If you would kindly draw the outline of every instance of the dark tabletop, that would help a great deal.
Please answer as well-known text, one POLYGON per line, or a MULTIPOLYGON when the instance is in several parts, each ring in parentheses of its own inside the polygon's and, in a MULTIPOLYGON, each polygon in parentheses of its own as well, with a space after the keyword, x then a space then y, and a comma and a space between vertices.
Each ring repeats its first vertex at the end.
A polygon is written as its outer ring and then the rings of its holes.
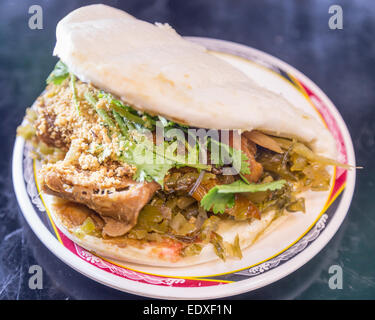
MULTIPOLYGON (((169 22, 181 35, 209 37, 239 42, 264 51, 285 61, 303 72, 325 91, 340 111, 350 131, 356 152, 357 164, 363 166, 364 170, 358 170, 356 188, 352 204, 344 223, 331 241, 319 254, 297 271, 276 283, 249 293, 234 297, 244 299, 375 299, 375 188, 374 184, 375 124, 375 2, 370 0, 325 1, 318 0, 127 0, 123 1, 104 1, 110 5, 121 8, 141 19, 148 21, 169 22), (336 3, 341 5, 343 10, 343 29, 331 30, 328 26, 329 17, 328 8, 336 3), (333 265, 340 265, 343 271, 343 290, 333 290, 328 287, 329 269, 333 265)), ((139 299, 139 297, 117 291, 99 284, 81 275, 60 261, 46 249, 30 229, 19 211, 12 185, 11 170, 11 158, 16 128, 23 118, 25 108, 29 106, 44 88, 45 79, 57 61, 52 55, 55 39, 56 22, 73 9, 94 1, 40 1, 2 0, 0 7, 0 234, 0 299, 139 299), (43 9, 43 30, 30 30, 28 26, 29 6, 39 4, 43 9), (29 266, 39 264, 44 271, 43 290, 29 290, 29 266)))

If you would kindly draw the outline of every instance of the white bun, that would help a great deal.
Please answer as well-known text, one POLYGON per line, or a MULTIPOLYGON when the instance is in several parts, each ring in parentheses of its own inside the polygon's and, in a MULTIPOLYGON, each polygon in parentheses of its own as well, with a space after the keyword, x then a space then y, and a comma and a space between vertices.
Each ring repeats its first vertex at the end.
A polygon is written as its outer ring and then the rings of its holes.
POLYGON ((310 144, 317 153, 335 158, 336 150, 334 139, 326 128, 316 120, 293 106, 281 96, 260 87, 239 70, 222 60, 208 53, 205 48, 181 38, 169 25, 155 25, 139 20, 120 10, 103 5, 90 5, 73 11, 59 22, 56 31, 57 41, 54 53, 83 81, 90 82, 96 86, 121 98, 141 110, 160 115, 197 127, 215 129, 230 129, 251 130, 256 129, 282 136, 295 137, 310 144))

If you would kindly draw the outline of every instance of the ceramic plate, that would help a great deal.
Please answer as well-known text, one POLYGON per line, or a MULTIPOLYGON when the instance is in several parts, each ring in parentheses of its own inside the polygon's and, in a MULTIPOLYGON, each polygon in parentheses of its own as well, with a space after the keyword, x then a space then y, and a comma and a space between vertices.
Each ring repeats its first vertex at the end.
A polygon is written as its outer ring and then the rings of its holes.
MULTIPOLYGON (((40 193, 35 178, 35 171, 40 164, 28 157, 28 147, 21 138, 16 138, 13 157, 13 180, 18 202, 27 221, 40 240, 60 259, 79 272, 105 285, 134 294, 158 298, 181 299, 204 299, 230 296, 259 288, 281 279, 302 266, 318 253, 330 240, 341 224, 349 208, 355 184, 355 170, 347 171, 337 168, 332 168, 332 186, 328 192, 311 192, 308 197, 306 214, 298 213, 289 214, 272 225, 253 246, 243 251, 243 259, 224 262, 216 261, 190 267, 168 268, 159 268, 114 261, 96 255, 75 244, 60 231, 50 218, 51 197, 40 193)), ((225 60, 244 72, 255 81, 273 91, 281 94, 292 103, 318 119, 332 132, 337 144, 339 161, 355 165, 355 158, 351 139, 346 126, 334 105, 320 89, 304 75, 285 63, 267 54, 245 46, 225 41, 203 38, 187 38, 205 46, 215 55, 225 60)))

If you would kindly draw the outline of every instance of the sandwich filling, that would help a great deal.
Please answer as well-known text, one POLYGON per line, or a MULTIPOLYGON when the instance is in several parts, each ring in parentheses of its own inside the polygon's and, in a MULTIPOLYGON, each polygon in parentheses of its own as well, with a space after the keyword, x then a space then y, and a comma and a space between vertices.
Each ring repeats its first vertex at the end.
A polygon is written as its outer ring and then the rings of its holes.
MULTIPOLYGON (((275 210, 279 216, 287 212, 305 212, 305 199, 299 195, 306 190, 321 191, 329 189, 331 178, 326 165, 342 165, 333 160, 316 155, 303 141, 272 136, 259 131, 247 131, 239 133, 240 143, 236 144, 230 139, 228 143, 222 141, 225 130, 220 130, 218 139, 207 137, 203 144, 198 142, 187 143, 191 129, 197 129, 160 116, 137 111, 135 107, 116 97, 77 79, 60 60, 47 80, 48 85, 37 101, 35 107, 27 110, 26 123, 18 128, 18 133, 33 144, 33 156, 43 162, 37 178, 43 192, 57 197, 55 208, 64 218, 64 222, 72 228, 78 237, 90 235, 121 247, 129 245, 141 246, 154 245, 165 246, 172 249, 175 258, 199 254, 204 245, 211 243, 217 255, 224 260, 228 257, 242 257, 238 234, 233 243, 227 242, 216 232, 221 220, 250 221, 261 218, 268 211, 275 210), (157 136, 158 127, 167 133, 179 129, 183 134, 184 142, 174 135, 159 142, 157 136), (225 173, 229 166, 228 158, 239 160, 236 170, 231 174, 225 173), (203 150, 208 151, 204 162, 200 156, 203 150), (221 152, 219 157, 212 152, 214 146, 221 152), (143 161, 146 156, 152 161, 143 161)), ((230 138, 236 133, 230 132, 230 138)))

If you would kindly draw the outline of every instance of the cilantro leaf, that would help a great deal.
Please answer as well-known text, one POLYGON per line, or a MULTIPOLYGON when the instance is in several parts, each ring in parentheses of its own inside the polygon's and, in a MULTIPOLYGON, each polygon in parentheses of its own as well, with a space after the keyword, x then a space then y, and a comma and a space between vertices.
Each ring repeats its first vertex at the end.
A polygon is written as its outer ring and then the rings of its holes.
POLYGON ((197 161, 188 161, 190 160, 187 155, 178 153, 178 141, 174 141, 170 142, 165 141, 162 145, 156 146, 155 151, 158 156, 164 157, 164 161, 168 160, 173 162, 177 167, 182 167, 186 166, 202 170, 211 170, 211 166, 209 165, 199 163, 198 158, 192 158, 197 161))
POLYGON ((72 97, 73 103, 79 115, 81 115, 80 108, 80 103, 77 97, 76 82, 76 77, 72 74, 70 74, 70 83, 69 83, 71 91, 72 91, 72 97))
POLYGON ((166 163, 162 164, 138 164, 137 166, 137 170, 133 178, 137 181, 141 182, 145 181, 152 182, 150 181, 155 181, 157 182, 163 187, 164 182, 164 178, 168 172, 173 166, 173 165, 166 163))
POLYGON ((176 125, 176 123, 172 121, 168 120, 164 117, 160 116, 158 116, 159 121, 162 123, 163 127, 172 127, 176 125))
POLYGON ((69 71, 66 65, 60 60, 59 60, 55 66, 54 70, 52 71, 46 80, 46 83, 49 84, 53 82, 53 83, 57 85, 61 84, 63 80, 67 78, 69 75, 69 71))
POLYGON ((234 159, 241 159, 241 161, 239 173, 242 175, 251 173, 247 155, 241 150, 236 149, 229 147, 231 156, 234 159), (239 158, 236 158, 237 157, 239 158))
POLYGON ((150 129, 154 129, 156 122, 155 118, 148 114, 139 112, 134 109, 129 105, 125 104, 120 100, 116 99, 110 94, 103 91, 98 94, 98 98, 105 98, 113 109, 115 111, 121 116, 125 118, 129 122, 136 126, 150 129))
POLYGON ((153 142, 144 135, 138 133, 138 132, 134 130, 129 132, 130 134, 129 138, 125 138, 122 142, 122 153, 119 158, 120 160, 132 165, 136 168, 136 172, 132 178, 139 182, 148 181, 157 181, 163 188, 164 178, 168 171, 175 166, 174 162, 167 159, 161 159, 164 161, 159 161, 158 156, 155 152, 153 142))
POLYGON ((223 166, 224 164, 231 163, 233 164, 237 172, 242 175, 246 174, 250 174, 250 167, 248 161, 248 157, 242 150, 236 149, 224 143, 220 142, 215 139, 210 139, 210 140, 212 150, 214 143, 218 149, 218 152, 211 152, 211 159, 212 163, 218 164, 219 166, 223 166), (240 159, 240 163, 236 163, 236 159, 240 159))
POLYGON ((211 211, 215 213, 224 213, 224 211, 228 208, 232 208, 234 205, 234 194, 222 194, 218 193, 218 186, 214 186, 216 187, 211 188, 207 194, 202 198, 201 202, 201 206, 207 211, 211 211))
POLYGON ((255 184, 256 183, 248 184, 240 180, 239 180, 231 184, 225 185, 217 185, 209 190, 209 192, 202 198, 201 202, 201 206, 207 211, 211 211, 215 213, 224 213, 227 208, 231 208, 234 207, 235 193, 248 192, 257 192, 269 190, 272 191, 277 190, 283 188, 286 183, 286 180, 280 180, 267 183, 255 184))

